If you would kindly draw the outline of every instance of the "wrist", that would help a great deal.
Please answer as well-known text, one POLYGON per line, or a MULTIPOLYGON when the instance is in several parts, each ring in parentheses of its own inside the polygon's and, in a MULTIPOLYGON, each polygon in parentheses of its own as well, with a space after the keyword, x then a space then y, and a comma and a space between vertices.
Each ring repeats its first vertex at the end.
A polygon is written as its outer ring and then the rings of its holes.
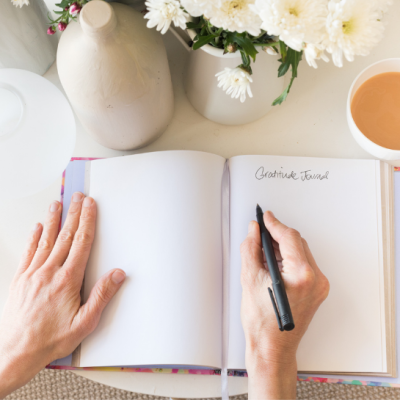
POLYGON ((248 374, 249 396, 249 400, 256 399, 262 399, 266 400, 271 399, 296 399, 297 368, 296 357, 277 357, 276 353, 270 355, 266 354, 250 354, 246 353, 246 366, 248 374))
POLYGON ((42 363, 32 354, 27 354, 29 353, 19 355, 15 354, 7 349, 0 348, 0 399, 2 399, 31 380, 42 368, 42 363))
POLYGON ((297 369, 296 355, 292 353, 280 353, 276 351, 270 351, 258 352, 260 351, 250 352, 246 351, 246 368, 249 373, 256 375, 260 374, 265 375, 266 373, 275 375, 284 374, 289 370, 297 369))
POLYGON ((273 340, 266 339, 264 335, 246 335, 246 364, 249 363, 248 367, 257 364, 274 366, 278 367, 281 365, 291 365, 296 364, 297 342, 289 341, 285 340, 284 333, 282 333, 282 337, 276 338, 273 340))
POLYGON ((1 358, 0 367, 0 399, 2 399, 9 394, 18 388, 18 368, 17 364, 12 362, 4 353, 0 351, 0 360, 1 358))

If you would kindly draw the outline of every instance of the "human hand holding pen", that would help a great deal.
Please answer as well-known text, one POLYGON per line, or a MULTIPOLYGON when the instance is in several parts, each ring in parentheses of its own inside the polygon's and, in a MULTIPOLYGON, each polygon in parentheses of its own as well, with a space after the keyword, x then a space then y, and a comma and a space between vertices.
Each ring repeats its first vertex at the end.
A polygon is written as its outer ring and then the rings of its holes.
POLYGON ((265 212, 264 217, 264 222, 274 241, 275 252, 288 297, 296 327, 292 332, 281 332, 278 327, 268 290, 271 285, 271 281, 268 271, 265 267, 261 241, 259 225, 254 221, 250 222, 248 236, 241 246, 242 262, 241 282, 243 290, 241 315, 246 341, 246 366, 249 376, 249 399, 296 399, 296 376, 297 372, 296 353, 299 344, 320 304, 325 300, 329 292, 329 282, 318 267, 306 242, 297 231, 286 226, 276 219, 271 212, 265 212))

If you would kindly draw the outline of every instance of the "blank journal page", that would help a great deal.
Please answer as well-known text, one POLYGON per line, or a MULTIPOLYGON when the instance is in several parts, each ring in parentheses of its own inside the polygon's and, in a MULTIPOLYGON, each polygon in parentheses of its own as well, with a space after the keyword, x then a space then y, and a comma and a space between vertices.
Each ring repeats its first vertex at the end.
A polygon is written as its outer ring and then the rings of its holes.
POLYGON ((231 238, 229 368, 244 368, 244 338, 240 320, 240 300, 241 296, 240 273, 240 243, 246 238, 249 220, 255 220, 255 209, 258 202, 264 211, 271 210, 282 223, 299 231, 307 241, 319 267, 329 280, 331 287, 329 296, 317 312, 301 342, 297 355, 299 371, 366 372, 386 372, 385 334, 382 260, 379 252, 380 242, 379 229, 380 201, 379 162, 372 160, 351 160, 264 156, 241 156, 230 159, 231 189, 231 238))
POLYGON ((188 151, 169 151, 143 154, 91 162, 90 181, 90 195, 96 200, 98 207, 98 217, 95 239, 85 278, 84 293, 85 300, 97 280, 106 272, 113 268, 120 268, 126 271, 127 278, 119 292, 105 310, 97 328, 81 345, 81 366, 152 365, 192 365, 221 367, 222 262, 221 227, 221 183, 225 159, 211 154, 188 151))

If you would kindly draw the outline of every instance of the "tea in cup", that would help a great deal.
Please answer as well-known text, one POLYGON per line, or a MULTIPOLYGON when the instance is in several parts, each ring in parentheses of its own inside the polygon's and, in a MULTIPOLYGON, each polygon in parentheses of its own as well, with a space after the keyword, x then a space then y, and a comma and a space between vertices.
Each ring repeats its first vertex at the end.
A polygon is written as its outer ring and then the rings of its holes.
POLYGON ((388 160, 395 160, 400 159, 400 59, 395 58, 381 61, 372 65, 360 73, 354 82, 349 93, 347 105, 347 117, 350 129, 354 137, 363 149, 378 158, 388 160))

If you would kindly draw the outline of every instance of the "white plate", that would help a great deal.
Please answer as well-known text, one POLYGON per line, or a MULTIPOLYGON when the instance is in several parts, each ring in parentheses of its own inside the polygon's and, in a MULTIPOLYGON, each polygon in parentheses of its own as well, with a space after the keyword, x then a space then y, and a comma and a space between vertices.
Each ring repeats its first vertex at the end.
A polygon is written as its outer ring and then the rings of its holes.
POLYGON ((67 165, 73 153, 76 136, 76 127, 73 112, 67 100, 60 90, 46 79, 34 73, 17 69, 0 69, 0 198, 14 199, 31 195, 45 189, 60 176, 67 165))

